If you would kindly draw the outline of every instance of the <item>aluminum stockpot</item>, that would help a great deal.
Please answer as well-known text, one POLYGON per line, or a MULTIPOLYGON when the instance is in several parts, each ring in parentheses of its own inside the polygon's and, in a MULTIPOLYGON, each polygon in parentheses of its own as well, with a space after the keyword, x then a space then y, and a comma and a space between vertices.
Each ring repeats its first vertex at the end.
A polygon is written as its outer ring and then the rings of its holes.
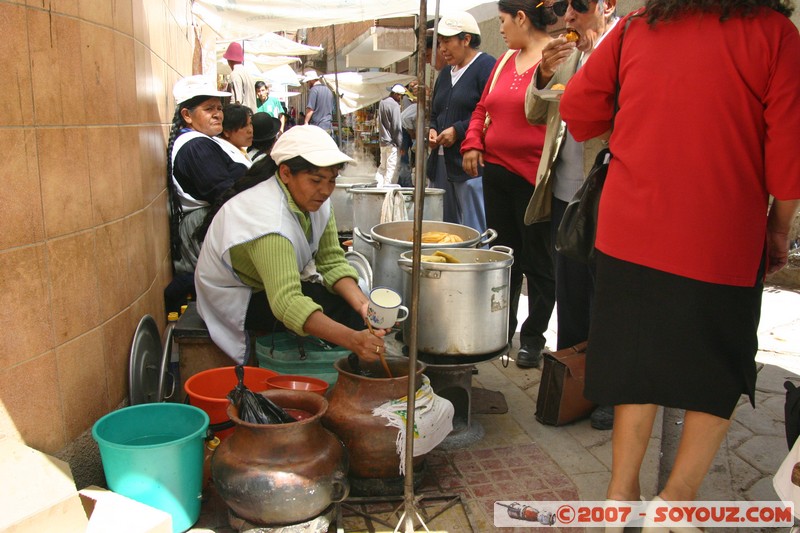
MULTIPOLYGON (((428 354, 450 356, 474 356, 494 353, 504 348, 508 342, 510 283, 510 272, 514 260, 512 249, 504 246, 495 246, 490 249, 456 248, 430 248, 423 250, 425 255, 433 254, 439 249, 456 258, 460 263, 440 263, 420 262, 419 297, 417 307, 417 351, 428 354)), ((412 251, 401 254, 398 264, 404 279, 404 300, 410 307, 412 259, 412 251)), ((409 338, 411 321, 403 321, 403 338, 409 338)))
MULTIPOLYGON (((412 249, 413 227, 413 221, 396 221, 376 225, 370 230, 369 235, 363 233, 358 227, 354 228, 354 242, 360 240, 372 247, 373 286, 383 286, 391 288, 402 294, 403 284, 403 277, 398 264, 401 254, 412 249)), ((451 223, 422 220, 422 233, 433 231, 441 231, 461 236, 462 242, 444 244, 440 243, 422 243, 422 248, 427 254, 429 249, 474 248, 480 248, 490 243, 496 239, 498 233, 492 229, 487 229, 483 234, 468 226, 451 223)))
POLYGON ((351 233, 354 227, 353 208, 353 197, 349 194, 349 190, 354 187, 369 185, 376 183, 374 176, 340 176, 337 177, 335 189, 330 197, 330 199, 336 220, 337 231, 340 233, 351 233))
MULTIPOLYGON (((382 188, 355 186, 347 189, 352 198, 353 218, 353 224, 365 234, 374 226, 381 223, 381 216, 382 206, 387 193, 395 189, 399 189, 404 197, 407 216, 408 220, 414 220, 414 207, 415 189, 410 187, 390 188, 382 188)), ((426 188, 424 195, 423 220, 443 221, 443 213, 444 189, 426 188)), ((362 253, 362 250, 356 250, 362 253)))

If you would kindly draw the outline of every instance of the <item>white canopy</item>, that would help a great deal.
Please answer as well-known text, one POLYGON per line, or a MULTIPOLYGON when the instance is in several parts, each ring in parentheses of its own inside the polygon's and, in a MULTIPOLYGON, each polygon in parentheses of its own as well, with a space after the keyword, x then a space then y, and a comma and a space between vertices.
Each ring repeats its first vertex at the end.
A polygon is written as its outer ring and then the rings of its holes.
MULTIPOLYGON (((192 4, 192 12, 218 34, 227 37, 276 31, 289 31, 302 28, 328 26, 327 25, 413 15, 418 15, 420 6, 419 0, 271 0, 235 0, 194 0, 192 4)), ((451 11, 463 11, 488 2, 484 0, 440 0, 440 13, 451 11)), ((436 6, 436 0, 428 0, 428 14, 433 16, 436 6)))
MULTIPOLYGON (((265 72, 300 61, 300 58, 296 57, 257 55, 245 53, 244 67, 252 75, 258 78, 263 78, 265 72)), ((222 52, 217 54, 217 73, 225 75, 230 74, 231 70, 226 60, 222 56, 222 52)))
POLYGON ((225 34, 226 38, 217 40, 218 52, 221 47, 222 54, 231 42, 236 41, 242 45, 246 55, 248 53, 258 55, 281 56, 298 56, 313 55, 318 53, 324 49, 320 46, 311 46, 300 43, 274 33, 269 32, 253 35, 237 35, 225 34))
MULTIPOLYGON (((397 83, 405 85, 415 78, 415 76, 385 72, 365 72, 361 73, 351 72, 338 73, 338 88, 340 96, 340 106, 342 114, 348 114, 374 103, 389 95, 389 87, 397 83)), ((325 83, 335 92, 336 88, 336 74, 327 74, 322 77, 325 83)))

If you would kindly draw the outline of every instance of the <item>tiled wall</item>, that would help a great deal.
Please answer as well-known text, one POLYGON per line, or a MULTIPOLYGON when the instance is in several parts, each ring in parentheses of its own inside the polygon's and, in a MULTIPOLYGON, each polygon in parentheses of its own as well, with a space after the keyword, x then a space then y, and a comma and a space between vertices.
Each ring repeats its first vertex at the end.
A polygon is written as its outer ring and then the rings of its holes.
POLYGON ((165 182, 165 149, 173 102, 170 89, 178 77, 191 74, 194 36, 190 21, 190 0, 0 0, 0 55, 3 67, 0 76, 0 144, 4 147, 0 169, 0 411, 0 432, 23 438, 29 446, 54 454, 76 440, 101 416, 119 406, 127 396, 128 358, 133 332, 143 314, 152 314, 163 327, 163 288, 171 278, 169 256, 165 182))

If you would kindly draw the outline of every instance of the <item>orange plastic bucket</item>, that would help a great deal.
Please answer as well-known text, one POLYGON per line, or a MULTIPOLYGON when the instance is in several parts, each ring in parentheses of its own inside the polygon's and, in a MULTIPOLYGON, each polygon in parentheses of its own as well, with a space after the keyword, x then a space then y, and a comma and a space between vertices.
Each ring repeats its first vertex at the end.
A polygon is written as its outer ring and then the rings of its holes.
MULTIPOLYGON (((184 387, 189 403, 205 411, 209 416, 211 430, 214 425, 228 422, 227 408, 230 403, 227 397, 228 393, 235 388, 238 383, 234 366, 210 369, 200 372, 192 376, 185 382, 184 387)), ((244 371, 244 385, 253 392, 263 392, 269 388, 266 382, 269 378, 278 375, 274 371, 257 367, 245 366, 244 371)), ((233 432, 233 428, 215 431, 215 435, 223 440, 233 432)))

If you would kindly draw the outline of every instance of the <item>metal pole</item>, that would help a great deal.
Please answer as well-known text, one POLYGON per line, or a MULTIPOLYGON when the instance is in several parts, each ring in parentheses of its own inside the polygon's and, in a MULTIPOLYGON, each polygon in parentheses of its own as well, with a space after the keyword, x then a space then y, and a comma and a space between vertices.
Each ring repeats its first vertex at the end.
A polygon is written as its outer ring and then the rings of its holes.
MULTIPOLYGON (((397 529, 403 526, 405 533, 414 533, 414 517, 420 518, 414 495, 414 470, 413 463, 417 353, 417 330, 419 311, 418 307, 420 283, 421 241, 426 177, 424 169, 425 158, 423 148, 427 142, 427 136, 425 131, 427 91, 423 74, 419 79, 416 122, 417 142, 416 177, 414 201, 415 203, 413 229, 411 282, 410 320, 409 337, 405 340, 408 344, 408 385, 405 453, 404 512, 397 529)), ((426 32, 418 31, 417 55, 418 73, 424 73, 426 41, 426 32)), ((427 0, 420 0, 420 25, 427 23, 427 0)), ((426 25, 419 29, 426 30, 426 25)))
POLYGON ((332 35, 332 41, 334 58, 333 59, 334 67, 335 95, 334 100, 337 112, 337 122, 338 132, 336 137, 340 151, 341 150, 343 141, 342 138, 342 120, 341 107, 339 99, 338 68, 337 51, 335 33, 335 25, 331 25, 332 35))

